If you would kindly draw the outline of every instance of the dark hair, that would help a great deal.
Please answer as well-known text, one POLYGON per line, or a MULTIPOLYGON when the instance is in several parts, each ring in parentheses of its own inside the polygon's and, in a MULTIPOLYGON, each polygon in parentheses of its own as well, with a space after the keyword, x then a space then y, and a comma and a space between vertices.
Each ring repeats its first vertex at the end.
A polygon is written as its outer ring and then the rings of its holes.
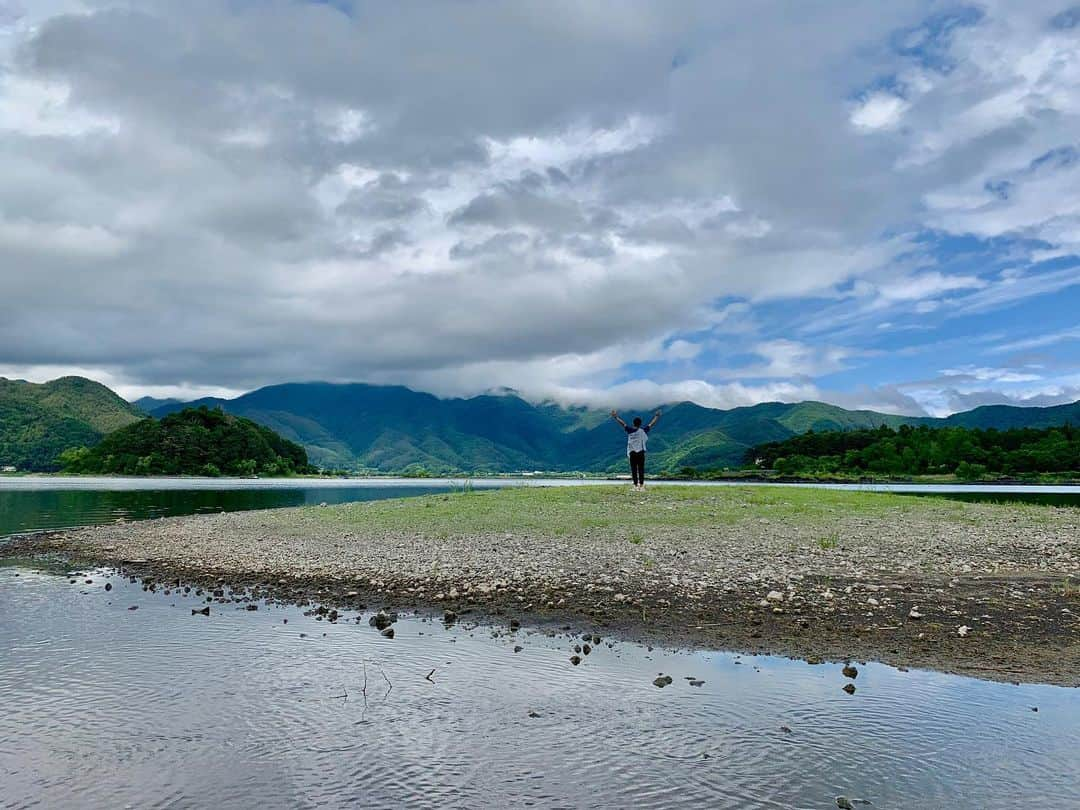
POLYGON ((639 417, 635 417, 633 420, 633 425, 636 427, 640 427, 642 423, 642 419, 639 417))

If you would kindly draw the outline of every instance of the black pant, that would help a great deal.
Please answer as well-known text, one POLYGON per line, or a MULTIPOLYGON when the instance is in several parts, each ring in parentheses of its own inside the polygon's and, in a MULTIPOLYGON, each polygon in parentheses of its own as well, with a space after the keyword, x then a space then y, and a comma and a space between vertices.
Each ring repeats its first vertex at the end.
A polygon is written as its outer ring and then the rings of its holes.
POLYGON ((645 478, 645 451, 632 451, 628 453, 632 478, 634 485, 643 485, 645 478))

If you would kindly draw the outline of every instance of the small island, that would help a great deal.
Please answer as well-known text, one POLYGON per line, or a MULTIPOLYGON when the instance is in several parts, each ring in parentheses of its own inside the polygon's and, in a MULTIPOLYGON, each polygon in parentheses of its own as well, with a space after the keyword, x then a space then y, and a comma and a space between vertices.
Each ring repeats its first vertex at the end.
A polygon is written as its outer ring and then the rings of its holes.
POLYGON ((64 473, 123 475, 274 476, 315 473, 303 447, 248 419, 203 406, 182 410, 159 419, 145 418, 110 433, 95 446, 69 449, 59 455, 64 473))

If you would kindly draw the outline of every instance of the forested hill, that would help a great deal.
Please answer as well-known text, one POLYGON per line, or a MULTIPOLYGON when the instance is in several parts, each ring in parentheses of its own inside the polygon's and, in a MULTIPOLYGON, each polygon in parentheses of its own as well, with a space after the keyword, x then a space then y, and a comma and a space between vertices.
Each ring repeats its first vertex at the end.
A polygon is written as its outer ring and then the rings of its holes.
POLYGON ((138 409, 101 384, 81 377, 64 377, 42 384, 0 378, 0 467, 13 466, 20 470, 49 471, 59 469, 59 454, 69 447, 96 444, 107 433, 138 420, 142 416, 138 409))
POLYGON ((111 433, 93 448, 69 449, 60 456, 64 471, 75 473, 136 475, 190 475, 279 476, 311 472, 306 453, 302 447, 281 437, 271 430, 244 418, 228 414, 221 410, 202 407, 182 410, 159 419, 146 418, 111 433))
MULTIPOLYGON (((410 467, 432 472, 585 471, 621 470, 624 465, 622 435, 604 411, 546 403, 533 405, 512 394, 445 400, 402 387, 359 384, 295 383, 263 388, 232 400, 210 399, 198 401, 256 421, 305 446, 313 463, 327 467, 400 471, 410 467)), ((904 425, 1006 427, 1027 424, 1041 426, 1080 423, 1080 403, 1049 408, 988 407, 941 419, 888 415, 870 411, 851 411, 821 402, 767 403, 728 410, 710 409, 686 402, 664 407, 664 416, 649 441, 651 469, 712 468, 740 465, 748 448, 765 442, 778 441, 812 430, 818 432, 904 425)), ((151 412, 158 416, 185 405, 170 404, 151 412)))

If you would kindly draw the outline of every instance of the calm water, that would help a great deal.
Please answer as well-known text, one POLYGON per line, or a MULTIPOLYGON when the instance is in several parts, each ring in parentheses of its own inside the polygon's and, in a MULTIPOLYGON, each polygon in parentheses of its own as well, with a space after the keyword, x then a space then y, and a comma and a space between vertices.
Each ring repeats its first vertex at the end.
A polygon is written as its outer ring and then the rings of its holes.
POLYGON ((840 667, 715 653, 652 652, 631 643, 601 644, 576 667, 569 660, 575 640, 522 630, 452 627, 403 616, 391 641, 349 614, 335 625, 304 616, 299 608, 214 603, 209 617, 191 615, 191 606, 206 604, 192 593, 152 594, 107 571, 82 572, 73 585, 67 576, 8 565, 0 568, 0 801, 2 807, 585 807, 836 808, 835 796, 871 800, 874 808, 973 808, 1076 807, 1080 789, 1080 692, 1060 688, 1005 685, 871 664, 859 667, 855 695, 846 695, 840 667), (651 683, 661 671, 674 679, 662 690, 651 683))
POLYGON ((389 486, 352 485, 344 486, 307 481, 301 486, 273 482, 163 479, 145 482, 128 479, 99 479, 101 488, 12 485, 14 481, 53 484, 47 479, 0 479, 0 537, 14 533, 108 523, 121 519, 130 520, 203 513, 299 506, 307 504, 337 503, 419 495, 446 490, 448 486, 419 486, 414 483, 389 486), (150 488, 124 485, 148 484, 150 488))

